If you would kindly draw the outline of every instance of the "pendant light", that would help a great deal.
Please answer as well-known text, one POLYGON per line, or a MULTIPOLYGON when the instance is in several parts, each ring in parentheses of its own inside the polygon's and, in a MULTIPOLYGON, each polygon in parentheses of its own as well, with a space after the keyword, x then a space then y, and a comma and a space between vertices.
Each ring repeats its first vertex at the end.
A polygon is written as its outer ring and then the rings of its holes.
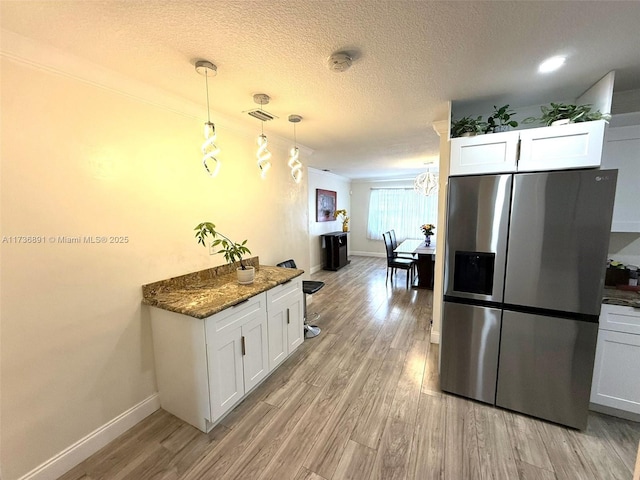
MULTIPOLYGON (((263 122, 261 126, 261 133, 257 138, 258 149, 256 153, 257 159, 257 164, 260 170, 261 176, 264 179, 271 166, 270 159, 272 155, 268 149, 268 141, 266 135, 264 135, 264 120, 256 115, 256 118, 260 118, 263 122)), ((265 94, 257 94, 253 96, 254 102, 260 104, 260 112, 262 112, 262 106, 269 103, 270 97, 265 94)))
POLYGON ((295 182, 296 183, 300 183, 302 176, 302 165, 299 159, 299 148, 297 147, 296 128, 296 124, 300 122, 303 118, 299 115, 293 114, 288 117, 289 121, 293 123, 294 129, 294 147, 290 151, 290 157, 287 165, 291 168, 291 175, 295 182))
POLYGON ((436 195, 439 189, 438 176, 431 172, 429 166, 426 172, 419 174, 416 178, 414 182, 414 190, 426 196, 436 195))
POLYGON ((220 166, 220 162, 216 157, 220 151, 215 142, 217 136, 215 126, 210 120, 209 94, 208 83, 208 76, 214 77, 217 73, 217 68, 213 63, 202 60, 196 62, 195 67, 198 73, 205 76, 207 107, 207 121, 204 125, 204 134, 205 140, 201 148, 203 156, 202 161, 203 165, 207 172, 211 177, 215 177, 218 173, 220 166))

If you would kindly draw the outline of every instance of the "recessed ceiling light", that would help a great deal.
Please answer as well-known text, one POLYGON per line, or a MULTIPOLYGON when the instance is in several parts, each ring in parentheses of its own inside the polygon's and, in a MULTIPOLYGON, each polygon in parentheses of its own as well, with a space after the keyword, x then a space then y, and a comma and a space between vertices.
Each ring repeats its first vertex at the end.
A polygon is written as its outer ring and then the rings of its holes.
POLYGON ((544 61, 539 65, 538 70, 541 73, 549 73, 554 71, 562 67, 565 63, 566 57, 562 56, 555 56, 549 58, 544 61))

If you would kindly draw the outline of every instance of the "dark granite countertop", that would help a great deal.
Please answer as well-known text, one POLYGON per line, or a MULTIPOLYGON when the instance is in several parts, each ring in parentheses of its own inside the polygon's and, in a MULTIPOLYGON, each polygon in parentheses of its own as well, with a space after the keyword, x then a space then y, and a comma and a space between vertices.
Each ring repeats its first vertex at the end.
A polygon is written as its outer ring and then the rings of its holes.
POLYGON ((235 270, 238 265, 224 265, 149 284, 143 286, 143 304, 152 306, 197 318, 203 319, 288 281, 303 274, 303 270, 260 265, 257 256, 245 261, 256 268, 254 282, 249 285, 242 285, 238 284, 235 270))
POLYGON ((605 287, 603 293, 603 303, 616 305, 629 306, 636 308, 640 308, 640 292, 634 291, 621 290, 614 287, 605 287))

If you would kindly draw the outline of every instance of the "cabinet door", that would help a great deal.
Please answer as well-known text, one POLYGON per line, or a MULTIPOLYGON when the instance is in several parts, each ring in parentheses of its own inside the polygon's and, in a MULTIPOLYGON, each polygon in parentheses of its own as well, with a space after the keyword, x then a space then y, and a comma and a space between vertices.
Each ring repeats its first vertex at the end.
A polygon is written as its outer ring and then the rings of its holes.
POLYGON ((269 368, 273 369, 283 361, 288 356, 288 331, 286 321, 286 311, 282 309, 269 311, 268 316, 268 332, 269 364, 269 368))
POLYGON ((304 341, 303 328, 303 296, 301 279, 297 278, 278 286, 267 292, 268 311, 269 365, 271 370, 279 364, 304 341))
POLYGON ((303 312, 303 303, 302 292, 298 290, 297 294, 288 305, 285 313, 287 325, 288 353, 292 352, 303 343, 304 339, 303 312))
POLYGON ((598 335, 595 363, 590 402, 634 413, 640 414, 640 368, 640 335, 610 331, 600 329, 598 335))
POLYGON ((242 354, 244 378, 244 387, 245 393, 249 391, 259 383, 269 372, 267 333, 267 320, 265 312, 261 312, 256 317, 242 326, 243 348, 242 354))
POLYGON ((590 167, 596 167, 601 164, 601 160, 604 137, 605 121, 596 121, 520 130, 520 153, 517 170, 519 172, 557 170, 590 167))
POLYGON ((209 372, 211 410, 214 423, 219 418, 237 402, 241 399, 245 392, 242 345, 242 327, 238 327, 217 332, 211 344, 207 346, 209 372))
POLYGON ((460 137, 451 139, 450 172, 451 176, 472 174, 516 172, 516 166, 519 135, 518 131, 480 135, 471 137, 460 137))
POLYGON ((613 128, 609 128, 605 136, 602 158, 602 168, 614 168, 619 170, 613 214, 612 227, 612 232, 640 232, 640 210, 637 199, 638 184, 640 186, 640 125, 613 128))

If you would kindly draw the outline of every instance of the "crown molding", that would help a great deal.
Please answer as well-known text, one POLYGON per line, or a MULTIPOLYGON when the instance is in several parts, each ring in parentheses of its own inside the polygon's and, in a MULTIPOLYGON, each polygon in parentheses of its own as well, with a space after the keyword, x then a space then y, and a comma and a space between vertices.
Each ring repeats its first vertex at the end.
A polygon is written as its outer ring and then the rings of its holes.
POLYGON ((435 132, 441 137, 448 137, 449 131, 449 121, 445 120, 438 120, 440 121, 435 121, 431 124, 435 132))

